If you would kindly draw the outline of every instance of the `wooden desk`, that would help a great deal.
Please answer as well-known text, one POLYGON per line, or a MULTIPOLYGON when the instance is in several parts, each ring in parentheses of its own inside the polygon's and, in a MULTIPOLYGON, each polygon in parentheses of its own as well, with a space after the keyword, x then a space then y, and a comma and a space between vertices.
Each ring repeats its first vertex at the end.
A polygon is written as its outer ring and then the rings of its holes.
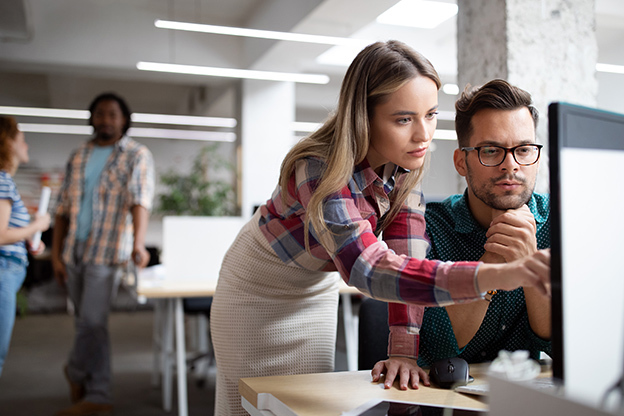
MULTIPOLYGON (((351 372, 339 372, 316 374, 246 378, 239 380, 239 389, 245 409, 253 416, 274 415, 321 416, 338 416, 343 412, 353 409, 375 398, 391 400, 410 401, 475 409, 487 409, 487 405, 482 397, 454 392, 450 390, 422 386, 417 390, 402 391, 397 388, 398 382, 390 389, 384 390, 382 382, 374 383, 371 380, 370 370, 351 372), (266 393, 270 394, 287 407, 276 413, 267 400, 266 393)), ((475 379, 474 383, 483 383, 487 364, 472 364, 469 372, 475 379)))

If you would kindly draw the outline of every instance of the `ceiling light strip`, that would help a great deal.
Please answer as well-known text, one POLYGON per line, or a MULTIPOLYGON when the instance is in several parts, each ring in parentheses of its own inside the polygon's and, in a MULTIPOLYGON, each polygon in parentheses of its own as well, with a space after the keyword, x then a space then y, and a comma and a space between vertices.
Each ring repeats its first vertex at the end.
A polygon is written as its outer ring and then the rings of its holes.
POLYGON ((180 125, 186 125, 210 127, 215 127, 234 128, 237 124, 237 120, 233 118, 219 117, 186 116, 182 115, 168 115, 160 114, 138 113, 133 113, 131 118, 133 122, 140 123, 165 124, 180 125))
POLYGON ((291 127, 292 131, 299 132, 312 132, 318 130, 322 125, 322 123, 308 122, 292 122, 291 127))
POLYGON ((22 132, 35 133, 65 134, 82 135, 91 135, 94 129, 90 126, 69 125, 53 124, 23 123, 18 123, 18 127, 22 132))
POLYGON ((457 136, 455 130, 439 129, 438 129, 434 132, 433 139, 442 140, 457 140, 457 136))
POLYGON ((615 65, 611 64, 597 63, 596 66, 596 70, 599 72, 603 72, 619 74, 624 74, 624 65, 615 65))
MULTIPOLYGON (((133 127, 128 130, 128 135, 136 138, 141 137, 145 138, 174 139, 204 141, 235 142, 236 138, 236 134, 231 132, 216 132, 206 131, 184 130, 133 127)), ((29 133, 64 134, 89 136, 93 134, 93 127, 87 126, 52 124, 19 123, 18 126, 21 131, 29 133)))
POLYGON ((457 14, 458 8, 457 4, 422 0, 417 1, 411 0, 401 0, 393 6, 377 17, 376 22, 383 24, 395 25, 430 29, 434 28, 457 14))
POLYGON ((89 111, 81 110, 59 109, 46 108, 24 107, 4 106, 0 106, 0 114, 20 116, 45 117, 73 119, 88 119, 90 115, 89 111))
POLYGON ((139 70, 160 72, 207 76, 226 77, 232 78, 277 81, 283 81, 300 83, 321 84, 327 84, 329 81, 329 76, 320 74, 303 74, 266 71, 224 68, 188 65, 159 63, 151 62, 138 62, 136 66, 139 70))
MULTIPOLYGON (((236 118, 191 116, 143 113, 133 113, 131 117, 132 122, 139 123, 164 124, 212 127, 234 128, 237 124, 236 118)), ((85 120, 89 119, 90 115, 89 111, 79 110, 44 108, 4 106, 0 106, 0 114, 19 116, 40 117, 74 119, 81 119, 85 120)))
POLYGON ((369 41, 349 38, 295 33, 234 27, 192 23, 164 20, 155 20, 155 26, 159 28, 186 31, 246 37, 298 42, 309 43, 333 45, 359 45, 362 47, 372 42, 369 41))
POLYGON ((128 136, 135 137, 155 138, 164 139, 177 139, 203 141, 236 142, 236 134, 231 132, 215 132, 201 131, 181 130, 165 129, 145 128, 131 127, 128 132, 128 136))

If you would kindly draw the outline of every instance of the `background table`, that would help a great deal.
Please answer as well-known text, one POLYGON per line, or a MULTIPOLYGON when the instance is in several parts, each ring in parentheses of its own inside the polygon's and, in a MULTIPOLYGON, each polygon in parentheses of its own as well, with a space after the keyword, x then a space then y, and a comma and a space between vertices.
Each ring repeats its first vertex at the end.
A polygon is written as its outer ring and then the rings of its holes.
POLYGON ((165 280, 158 286, 149 285, 149 286, 142 285, 140 279, 136 294, 149 299, 157 299, 154 323, 155 366, 154 364, 155 373, 160 368, 161 373, 163 400, 163 408, 167 411, 171 411, 172 405, 172 376, 173 364, 171 360, 173 353, 173 332, 175 327, 175 365, 177 376, 178 404, 178 416, 188 416, 186 364, 186 353, 184 315, 182 302, 184 298, 213 296, 216 288, 216 282, 209 280, 203 281, 179 281, 165 280))
MULTIPOLYGON (((154 361, 154 377, 158 377, 158 369, 160 371, 163 399, 163 407, 167 412, 172 410, 172 372, 175 364, 177 378, 178 404, 178 416, 188 416, 185 332, 183 304, 183 298, 214 296, 217 281, 211 279, 199 280, 184 280, 164 279, 156 284, 151 281, 149 285, 139 277, 137 293, 141 297, 157 300, 156 304, 154 324, 154 344, 155 348, 154 361), (174 356, 173 342, 173 334, 175 328, 175 361, 170 360, 174 356)), ((361 293, 356 289, 348 286, 341 280, 340 293, 343 304, 343 319, 348 363, 349 369, 357 368, 357 316, 354 312, 351 302, 351 295, 361 293)))

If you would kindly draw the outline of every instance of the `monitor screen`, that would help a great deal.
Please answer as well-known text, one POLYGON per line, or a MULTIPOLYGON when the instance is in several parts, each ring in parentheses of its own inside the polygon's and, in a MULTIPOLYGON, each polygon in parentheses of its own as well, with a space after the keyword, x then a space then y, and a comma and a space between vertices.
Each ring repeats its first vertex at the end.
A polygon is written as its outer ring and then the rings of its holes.
POLYGON ((552 230, 551 245, 552 261, 553 377, 563 380, 566 396, 598 407, 607 392, 622 376, 624 364, 624 269, 620 263, 624 253, 624 115, 562 103, 554 103, 549 106, 549 139, 552 230))

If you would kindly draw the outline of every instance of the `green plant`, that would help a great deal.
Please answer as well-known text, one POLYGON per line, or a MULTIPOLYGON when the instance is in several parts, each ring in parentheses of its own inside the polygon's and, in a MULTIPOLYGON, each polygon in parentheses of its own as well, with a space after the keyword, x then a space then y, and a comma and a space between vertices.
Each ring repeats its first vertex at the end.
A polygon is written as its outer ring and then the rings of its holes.
POLYGON ((234 190, 232 185, 222 180, 211 179, 215 172, 226 170, 233 173, 234 169, 231 165, 219 157, 217 153, 218 145, 212 145, 202 148, 195 158, 190 172, 187 176, 171 169, 160 176, 160 181, 169 191, 158 195, 158 212, 167 215, 218 216, 236 215, 236 208, 234 190))

